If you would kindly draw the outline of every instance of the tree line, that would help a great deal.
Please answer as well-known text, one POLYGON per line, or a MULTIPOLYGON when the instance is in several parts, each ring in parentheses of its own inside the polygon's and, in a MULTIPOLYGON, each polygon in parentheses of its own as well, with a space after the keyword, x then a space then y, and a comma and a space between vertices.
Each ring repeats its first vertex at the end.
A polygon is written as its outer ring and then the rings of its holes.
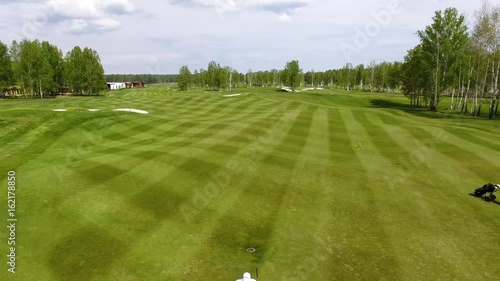
POLYGON ((8 46, 0 41, 0 92, 3 96, 10 95, 21 95, 25 97, 40 97, 57 95, 62 92, 69 91, 77 95, 94 95, 107 88, 104 72, 99 55, 96 51, 90 48, 82 48, 77 46, 63 56, 62 51, 56 46, 44 41, 24 39, 20 42, 14 41, 8 46))
POLYGON ((222 66, 214 61, 209 63, 206 70, 203 69, 191 71, 188 66, 182 66, 179 71, 179 75, 176 81, 181 91, 185 91, 193 86, 214 91, 222 91, 226 90, 230 91, 234 88, 259 87, 268 87, 289 86, 294 91, 303 84, 303 72, 299 65, 298 61, 294 60, 287 63, 283 70, 260 71, 254 72, 250 69, 246 74, 241 73, 229 66, 222 66))
POLYGON ((289 61, 282 70, 275 69, 263 71, 255 71, 249 70, 245 73, 241 73, 234 69, 228 66, 222 66, 214 61, 208 64, 207 70, 203 69, 191 71, 187 65, 183 66, 179 71, 179 75, 177 81, 181 90, 186 90, 191 86, 210 89, 211 90, 230 90, 231 88, 252 87, 277 87, 288 86, 294 89, 305 86, 320 87, 327 87, 346 90, 355 90, 377 92, 400 92, 402 88, 402 62, 384 62, 377 64, 373 61, 366 67, 362 64, 354 67, 349 63, 340 69, 329 70, 322 72, 316 72, 313 70, 304 73, 300 67, 298 61, 289 61))
POLYGON ((497 115, 499 94, 498 83, 500 72, 500 7, 484 3, 481 9, 475 13, 474 19, 470 27, 467 25, 465 16, 461 14, 454 8, 449 8, 444 11, 437 11, 433 18, 433 23, 417 33, 421 42, 407 53, 402 66, 403 88, 404 94, 409 98, 412 105, 427 105, 430 110, 437 111, 442 94, 451 96, 450 109, 474 116, 480 116, 483 108, 487 106, 489 119, 493 119, 497 115))

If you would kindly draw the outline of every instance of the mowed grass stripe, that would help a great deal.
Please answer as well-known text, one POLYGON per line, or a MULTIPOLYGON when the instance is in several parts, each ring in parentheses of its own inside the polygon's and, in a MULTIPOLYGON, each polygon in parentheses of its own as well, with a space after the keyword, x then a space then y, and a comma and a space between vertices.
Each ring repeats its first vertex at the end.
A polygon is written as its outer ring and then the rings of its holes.
MULTIPOLYGON (((393 261, 393 257, 385 253, 383 258, 379 258, 380 254, 379 250, 386 242, 385 234, 379 229, 381 223, 377 215, 377 208, 374 204, 374 195, 366 189, 370 182, 360 158, 356 156, 357 141, 351 139, 349 130, 353 125, 342 118, 341 109, 329 108, 328 113, 328 131, 330 158, 333 166, 330 172, 333 176, 329 185, 323 188, 330 191, 323 196, 330 202, 324 204, 326 208, 324 216, 325 224, 322 231, 322 236, 316 237, 316 249, 323 255, 314 255, 320 267, 324 268, 322 278, 348 280, 367 273, 372 279, 386 278, 390 280, 399 275, 392 272, 398 265, 393 261), (384 267, 384 262, 391 262, 391 267, 384 267), (377 258, 373 259, 372 253, 376 253, 377 258)), ((390 247, 384 250, 390 253, 390 247)))
MULTIPOLYGON (((261 146, 262 144, 256 138, 256 143, 250 143, 242 148, 243 149, 234 156, 233 162, 237 163, 242 170, 242 174, 238 177, 231 177, 231 180, 240 180, 241 176, 248 177, 252 174, 256 166, 257 161, 263 157, 265 152, 268 148, 267 146, 261 146)), ((241 185, 230 183, 221 188, 224 196, 221 195, 215 199, 210 205, 210 209, 217 207, 214 211, 216 211, 222 215, 224 215, 226 209, 236 201, 241 198, 237 195, 242 191, 237 189, 230 192, 226 192, 226 188, 241 188, 241 185), (226 197, 230 195, 230 199, 226 197)), ((273 132, 273 135, 279 134, 284 129, 280 123, 283 118, 279 118, 272 123, 273 125, 269 132, 273 132)), ((191 257, 186 257, 186 260, 183 264, 185 267, 187 263, 192 268, 197 267, 192 262, 199 260, 191 257)), ((297 107, 296 103, 290 106, 297 107)), ((245 254, 244 248, 241 253, 245 254)), ((287 115, 286 111, 282 114, 287 115)), ((214 217, 214 215, 210 215, 210 217, 214 217)), ((205 269, 205 265, 201 267, 205 269)), ((209 257, 207 260, 211 260, 209 257)))
MULTIPOLYGON (((346 126, 342 119, 338 110, 331 108, 328 111, 328 125, 329 147, 329 157, 334 161, 331 161, 331 165, 342 167, 339 172, 343 172, 347 169, 344 168, 352 166, 350 165, 345 165, 342 163, 350 163, 350 160, 358 160, 354 157, 354 153, 350 139, 347 133, 346 126)), ((358 165, 353 165, 357 169, 358 165)))
MULTIPOLYGON (((135 143, 133 151, 129 145, 124 145, 120 147, 114 147, 103 150, 96 150, 100 155, 94 159, 110 157, 119 158, 133 156, 137 161, 129 161, 127 166, 122 169, 117 169, 109 170, 112 166, 104 163, 97 168, 87 168, 83 169, 83 165, 79 167, 87 174, 91 175, 97 173, 103 175, 96 180, 106 181, 112 179, 115 175, 118 176, 122 175, 124 171, 135 166, 138 159, 142 165, 159 158, 166 157, 174 163, 179 163, 176 159, 178 154, 185 154, 189 150, 195 147, 189 144, 197 143, 206 149, 207 138, 210 142, 216 142, 219 140, 211 139, 216 133, 225 132, 232 134, 240 128, 246 128, 243 124, 239 123, 238 126, 234 126, 232 130, 226 130, 232 124, 214 124, 210 127, 205 129, 201 132, 191 136, 185 135, 185 139, 181 141, 182 145, 177 143, 167 144, 161 141, 155 144, 149 143, 141 145, 135 143), (182 151, 179 152, 171 151, 174 146, 180 146, 182 151), (104 178, 106 173, 111 176, 104 178)), ((186 122, 179 125, 183 130, 179 130, 174 128, 169 133, 170 137, 175 137, 183 132, 187 126, 195 125, 190 122, 186 122)), ((227 140, 225 136, 221 135, 223 141, 227 140)), ((269 116, 274 112, 268 112, 269 116)), ((92 166, 97 165, 97 162, 91 165, 92 166)), ((254 121, 252 118, 250 121, 254 121)), ((116 158, 114 161, 118 161, 116 158)))
MULTIPOLYGON (((48 149, 61 144, 56 141, 64 136, 67 131, 85 122, 89 122, 89 116, 75 114, 69 120, 61 117, 49 119, 49 121, 43 123, 48 124, 41 131, 39 127, 34 135, 31 130, 30 142, 23 146, 23 148, 16 153, 5 156, 10 166, 9 169, 17 169, 22 165, 35 160, 48 149)), ((98 116, 94 116, 93 118, 98 118, 98 116)))
MULTIPOLYGON (((213 271, 214 276, 219 277, 229 274, 221 272, 222 267, 226 267, 237 258, 251 258, 254 263, 258 263, 269 246, 269 242, 276 218, 275 214, 281 207, 282 201, 287 191, 287 183, 274 181, 266 184, 262 176, 258 178, 253 178, 251 183, 247 183, 234 187, 238 197, 228 201, 232 203, 232 207, 226 203, 227 211, 220 214, 219 219, 215 222, 207 243, 212 249, 209 253, 204 249, 195 260, 204 260, 203 268, 207 270, 213 271), (251 201, 256 200, 253 204, 261 207, 258 209, 252 209, 240 210, 241 214, 237 216, 231 209, 236 208, 244 201, 251 201), (228 257, 220 259, 220 252, 232 251, 236 255, 232 259, 228 257), (246 253, 246 249, 251 244, 259 250, 251 256, 246 253), (263 194, 268 198, 274 198, 270 203, 269 200, 257 199, 263 194)), ((293 134, 300 128, 304 129, 304 123, 310 122, 311 114, 306 110, 302 110, 292 126, 288 131, 285 138, 279 143, 282 144, 292 139, 299 142, 293 134)), ((199 278, 202 276, 188 275, 189 278, 199 278)))
POLYGON ((318 107, 310 106, 305 109, 301 110, 292 127, 283 141, 279 145, 275 147, 274 151, 267 156, 262 162, 271 166, 275 166, 279 163, 279 167, 285 167, 288 169, 293 169, 297 160, 297 158, 300 154, 305 144, 306 139, 312 120, 313 113, 318 107))
MULTIPOLYGON (((257 100, 239 99, 241 100, 231 102, 225 107, 214 108, 210 111, 205 113, 199 114, 192 118, 202 121, 208 120, 211 121, 230 121, 229 117, 236 119, 249 116, 248 111, 255 113, 257 112, 257 109, 266 111, 268 111, 263 109, 268 109, 272 106, 270 103, 257 100)), ((256 113, 255 116, 259 116, 256 113)))
MULTIPOLYGON (((283 104, 278 107, 273 107, 268 111, 264 114, 257 114, 263 107, 267 107, 267 105, 263 105, 256 107, 254 104, 251 108, 252 110, 246 113, 237 120, 233 121, 228 121, 228 123, 218 123, 212 125, 211 128, 207 128, 200 130, 192 137, 172 143, 171 145, 176 146, 185 147, 186 142, 190 142, 190 139, 204 139, 202 142, 198 142, 200 146, 205 147, 209 145, 213 144, 211 131, 216 130, 221 131, 220 129, 224 129, 228 127, 228 124, 232 127, 236 128, 240 126, 240 124, 245 124, 250 121, 251 122, 260 120, 264 120, 267 118, 273 118, 273 119, 284 111, 296 108, 298 104, 293 103, 289 104, 283 104)), ((234 139, 232 139, 232 142, 246 142, 246 137, 239 135, 234 135, 234 139)), ((232 138, 233 134, 221 134, 220 136, 226 139, 232 138)), ((231 132, 231 130, 221 130, 224 132, 231 132)), ((257 128, 255 128, 254 133, 258 134, 257 133, 257 128)), ((265 128, 261 128, 262 131, 265 128)), ((228 144, 227 142, 224 143, 228 144)))
MULTIPOLYGON (((461 162, 463 166, 474 172, 479 178, 486 179, 494 178, 500 168, 500 163, 498 159, 499 153, 484 147, 464 141, 448 133, 441 129, 438 129, 442 135, 446 136, 446 141, 442 143, 437 143, 436 148, 441 152, 452 158, 453 158, 461 162)), ((426 138, 432 138, 431 128, 427 127, 418 127, 413 132, 414 136, 417 134, 426 138)))
MULTIPOLYGON (((154 121, 150 121, 147 123, 143 123, 138 125, 134 127, 117 133, 113 135, 106 136, 106 138, 117 141, 125 140, 125 143, 129 143, 131 139, 132 140, 137 141, 136 138, 140 140, 147 140, 152 138, 167 136, 162 129, 163 126, 169 127, 171 123, 178 122, 172 119, 165 119, 161 118, 154 121), (155 135, 154 136, 153 132, 158 132, 162 132, 155 135)), ((182 125, 177 125, 177 127, 185 128, 186 129, 198 125, 193 121, 181 123, 182 125)), ((199 115, 203 115, 207 114, 210 109, 209 107, 204 110, 197 110, 199 115)), ((226 108, 222 107, 217 109, 219 112, 224 110, 226 108)), ((237 108, 237 104, 232 106, 237 108)), ((173 130, 168 130, 169 134, 173 130)), ((216 112, 211 112, 214 114, 216 112)))
MULTIPOLYGON (((114 169, 110 170, 110 165, 104 164, 103 165, 102 169, 91 169, 91 166, 96 165, 96 163, 89 165, 85 165, 85 167, 81 166, 83 172, 90 175, 92 173, 88 173, 85 171, 92 172, 103 171, 97 174, 103 175, 94 179, 97 181, 105 181, 111 179, 115 175, 119 175, 124 173, 122 172, 128 168, 124 167, 123 169, 114 169), (104 177, 108 171, 110 176, 104 177)), ((151 157, 154 153, 157 156, 161 156, 161 152, 149 150, 142 152, 140 150, 135 152, 135 154, 133 149, 132 152, 132 156, 136 155, 140 157, 142 161, 147 160, 144 158, 151 157)), ((112 151, 106 151, 106 153, 110 153, 114 155, 118 152, 120 152, 120 150, 113 149, 112 151)), ((125 163, 129 162, 129 167, 134 165, 135 161, 126 161, 125 163)), ((131 150, 131 147, 124 147, 123 149, 131 150)), ((71 163, 73 168, 76 163, 71 163)), ((116 160, 116 157, 112 158, 116 160)))
MULTIPOLYGON (((442 186, 460 186, 459 177, 452 178, 457 173, 467 173, 460 165, 456 165, 455 161, 435 151, 433 147, 437 139, 423 143, 418 139, 414 138, 404 129, 384 123, 378 114, 371 112, 366 114, 366 120, 370 121, 372 130, 386 131, 386 137, 378 134, 378 138, 394 140, 400 148, 404 148, 409 153, 400 159, 406 162, 395 171, 395 175, 392 180, 399 192, 398 196, 399 202, 392 207, 400 209, 399 218, 393 218, 392 224, 409 224, 404 221, 411 221, 411 226, 413 230, 403 237, 401 235, 401 229, 397 228, 392 229, 391 241, 396 245, 405 245, 411 239, 419 240, 433 232, 441 232, 443 236, 460 241, 461 237, 455 231, 456 226, 470 223, 459 220, 451 222, 450 218, 464 216, 471 212, 475 212, 474 206, 466 204, 469 198, 465 192, 454 192, 442 186), (433 181, 421 180, 415 176, 422 173, 429 174, 436 172, 428 168, 430 166, 439 166, 443 169, 439 172, 444 176, 451 171, 451 177, 446 177, 442 179, 434 178, 433 181), (450 206, 448 210, 436 209, 430 206, 438 206, 445 203, 450 206), (463 201, 462 205, 452 204, 458 201, 463 201), (420 156, 425 158, 415 157, 420 156)), ((406 247, 395 246, 399 256, 407 256, 399 262, 409 277, 420 274, 415 269, 415 263, 423 267, 426 253, 416 252, 406 247)), ((452 247, 447 247, 448 255, 442 259, 438 259, 440 263, 446 263, 446 269, 455 268, 447 272, 442 272, 432 278, 438 278, 443 274, 448 274, 459 276, 465 272, 474 269, 472 267, 467 270, 453 266, 468 256, 461 251, 458 244, 454 251, 452 247)), ((429 239, 427 247, 431 250, 435 247, 442 247, 442 241, 429 239)), ((485 230, 483 225, 475 226, 485 230)))
POLYGON ((392 167, 391 161, 382 155, 369 133, 368 128, 371 124, 361 123, 355 116, 354 110, 339 109, 341 119, 346 125, 346 130, 353 148, 355 156, 359 159, 360 167, 360 173, 364 172, 365 176, 371 180, 362 182, 360 186, 351 187, 353 193, 358 189, 360 193, 358 198, 359 202, 351 210, 360 210, 359 214, 355 217, 363 222, 359 227, 363 234, 362 236, 355 237, 358 247, 343 250, 347 257, 354 254, 356 256, 370 256, 371 260, 365 260, 361 262, 365 266, 357 269, 361 270, 360 274, 374 276, 375 279, 386 278, 397 280, 400 273, 399 264, 399 258, 394 249, 395 245, 391 244, 391 237, 388 229, 393 226, 389 219, 392 215, 392 210, 385 205, 393 200, 386 195, 393 193, 387 184, 390 177, 390 171, 392 167))
POLYGON ((473 130, 454 127, 442 127, 443 130, 454 136, 464 140, 468 142, 468 143, 472 143, 490 149, 495 152, 500 151, 500 144, 498 141, 500 135, 496 134, 495 135, 489 134, 485 134, 485 132, 477 129, 473 130))
MULTIPOLYGON (((186 121, 171 127, 160 126, 154 130, 160 132, 155 135, 145 135, 142 139, 138 140, 132 139, 132 143, 125 134, 119 134, 125 139, 124 144, 117 146, 115 143, 112 147, 103 149, 98 149, 97 152, 108 154, 109 153, 126 153, 133 148, 134 150, 150 149, 155 147, 164 146, 167 148, 176 147, 183 147, 197 141, 201 138, 209 138, 214 135, 213 131, 224 131, 231 123, 219 124, 214 124, 211 122, 200 122, 186 121), (213 124, 207 128, 208 124, 213 124)), ((169 124, 178 122, 168 120, 163 121, 160 118, 159 120, 154 122, 169 124)), ((240 118, 247 120, 245 117, 250 115, 254 112, 249 112, 240 118)), ((253 109, 257 111, 260 106, 254 106, 253 109)))
POLYGON ((215 103, 225 102, 223 100, 219 100, 217 97, 213 96, 209 96, 203 97, 204 96, 200 96, 195 98, 194 98, 186 103, 176 105, 172 110, 172 111, 176 116, 180 117, 184 116, 188 116, 190 117, 192 113, 197 112, 192 109, 194 109, 205 108, 203 109, 207 111, 211 109, 209 108, 205 109, 206 105, 212 105, 215 103))
POLYGON ((185 115, 187 113, 189 114, 189 118, 197 119, 201 117, 211 116, 209 117, 215 116, 222 111, 224 111, 227 106, 231 105, 228 100, 222 99, 214 99, 208 104, 203 104, 191 106, 182 110, 182 111, 178 112, 178 115, 181 116, 185 115))
MULTIPOLYGON (((492 137, 496 135, 494 122, 474 120, 428 119, 395 109, 375 108, 371 102, 375 96, 361 93, 349 94, 326 90, 322 93, 282 94, 270 89, 250 90, 253 94, 221 103, 219 112, 214 106, 221 98, 219 94, 148 90, 117 92, 103 98, 71 98, 64 100, 31 100, 18 105, 29 109, 0 112, 0 120, 12 120, 22 115, 27 121, 38 115, 49 120, 43 126, 31 129, 22 141, 1 149, 0 156, 15 153, 22 156, 23 142, 30 142, 64 118, 69 122, 76 117, 81 121, 61 134, 45 134, 49 146, 33 160, 18 167, 23 225, 18 231, 20 259, 18 277, 24 280, 200 280, 210 276, 216 280, 234 280, 244 272, 259 268, 261 279, 324 280, 492 280, 498 274, 494 267, 483 270, 485 260, 494 260, 496 256, 490 243, 475 243, 487 237, 496 237, 500 220, 496 211, 498 205, 481 201, 466 194, 485 182, 467 162, 476 154, 494 164, 498 155, 492 137), (188 103, 199 94, 211 99, 201 109, 211 113, 202 115, 198 109, 176 117, 184 109, 167 107, 179 99, 188 98, 182 103, 188 103), (151 111, 147 116, 107 112, 119 107, 132 107, 151 111), (391 189, 388 185, 401 167, 405 168, 404 182, 391 189), (113 140, 102 137, 128 130, 135 137, 113 140), (472 154, 446 151, 448 142, 472 154), (55 114, 46 108, 66 107, 71 111, 55 114), (103 108, 101 112, 92 113, 77 111, 88 107, 103 108), (405 158, 411 159, 415 151, 418 164, 406 163, 405 158), (351 110, 350 118, 344 119, 340 109, 351 110), (146 123, 145 132, 130 129, 146 123), (248 246, 257 247, 255 254, 245 252, 248 246), (233 229, 244 232, 226 233, 226 225, 233 229), (351 136, 361 126, 361 135, 351 136), (436 136, 444 136, 435 147, 436 136), (290 103, 279 108, 281 100, 290 103), (270 156, 280 161, 269 163, 270 156)), ((376 94, 376 98, 400 102, 405 98, 376 94)))
MULTIPOLYGON (((328 113, 326 109, 322 108, 309 107, 307 110, 313 114, 308 131, 303 134, 305 142, 292 171, 283 175, 283 181, 287 190, 279 207, 274 211, 277 218, 268 247, 257 265, 266 273, 266 277, 272 280, 279 280, 284 273, 291 279, 315 280, 321 276, 326 277, 324 273, 331 270, 331 262, 326 260, 314 260, 316 268, 300 268, 304 263, 318 256, 318 252, 323 255, 327 254, 326 249, 321 249, 322 245, 317 240, 326 239, 325 232, 329 234, 329 229, 325 231, 325 226, 330 223, 331 216, 330 207, 333 191, 333 178, 330 172, 328 152, 329 148, 328 125, 328 113), (283 263, 286 259, 299 266, 295 270, 291 270, 283 263), (323 270, 317 270, 319 266, 323 270)), ((272 173, 278 173, 274 169, 272 173)))
MULTIPOLYGON (((209 211, 213 208, 212 203, 209 209, 203 210, 194 217, 190 218, 190 220, 192 220, 196 221, 200 218, 205 217, 208 211, 208 213, 212 213, 214 211, 209 211)), ((235 153, 234 156, 231 161, 238 163, 243 163, 240 165, 245 165, 240 158, 239 154, 244 152, 243 151, 247 149, 250 144, 246 146, 242 146, 241 152, 235 153)), ((226 167, 222 170, 211 170, 213 176, 219 172, 223 172, 225 169, 229 169, 226 167)), ((204 170, 208 169, 204 167, 196 167, 199 168, 204 169, 202 170, 196 169, 193 171, 198 171, 195 173, 203 173, 203 170, 204 170)), ((221 203, 221 205, 225 205, 223 204, 228 200, 224 200, 220 202, 213 202, 214 204, 221 203)), ((184 249, 185 250, 181 253, 178 254, 184 256, 186 255, 186 250, 188 251, 190 250, 184 249)), ((208 176, 210 177, 204 177, 205 180, 209 180, 213 179, 209 174, 208 176)), ((194 185, 201 187, 205 185, 201 182, 197 184, 199 185, 194 185)), ((269 125, 271 126, 275 124, 275 122, 269 122, 268 120, 269 125)), ((172 173, 178 176, 179 175, 179 171, 172 173)), ((217 205, 217 210, 218 210, 223 207, 219 205, 217 205)), ((195 192, 193 199, 195 200, 196 198, 196 194, 195 192)), ((196 207, 195 208, 199 206, 200 205, 196 204, 192 206, 196 207)), ((199 232, 203 231, 203 229, 198 229, 198 233, 199 232)), ((216 214, 212 214, 211 217, 216 216, 216 214)), ((177 260, 181 257, 179 256, 178 256, 177 260)), ((183 226, 186 227, 191 227, 189 226, 183 226)), ((188 260, 190 260, 187 256, 188 260)), ((209 260, 209 258, 206 259, 209 260)))
POLYGON ((364 125, 365 129, 373 143, 373 144, 384 158, 389 160, 393 165, 402 165, 401 160, 405 161, 410 158, 410 153, 400 145, 391 138, 390 134, 385 131, 385 126, 382 124, 380 124, 380 119, 378 114, 368 113, 361 111, 353 111, 353 114, 357 122, 364 125))
MULTIPOLYGON (((138 194, 137 193, 130 197, 135 199, 125 205, 115 209, 113 216, 107 216, 108 219, 115 217, 115 215, 120 215, 116 217, 124 218, 126 214, 131 215, 132 213, 128 210, 135 210, 133 214, 142 214, 146 219, 149 224, 148 229, 152 231, 161 224, 158 222, 155 224, 152 222, 159 219, 163 220, 175 214, 176 208, 185 198, 181 197, 173 191, 165 188, 163 181, 161 181, 145 189, 138 194), (147 219, 148 210, 153 210, 153 219, 147 219), (136 210, 138 206, 149 206, 145 210, 145 212, 136 210), (170 204, 165 201, 168 197, 169 202, 174 202, 175 204, 170 204), (160 213, 156 212, 156 207, 161 209, 160 213), (164 217, 160 217, 162 213, 164 217), (159 204, 155 204, 156 201, 159 204), (124 214, 121 210, 124 210, 124 214)), ((124 229, 123 233, 128 233, 128 239, 133 240, 140 239, 129 229, 124 229)), ((120 226, 112 223, 113 229, 120 229, 120 226)), ((68 268, 72 268, 75 269, 73 265, 67 264, 68 268)), ((100 222, 107 225, 110 225, 110 222, 100 222)), ((145 235, 145 232, 141 230, 141 235, 145 235)), ((76 207, 81 206, 81 204, 77 204, 76 207)), ((122 192, 120 196, 124 196, 122 192)))
MULTIPOLYGON (((378 181, 383 182, 388 179, 388 167, 391 167, 391 160, 384 157, 375 144, 367 131, 370 124, 363 124, 358 122, 355 117, 355 113, 351 110, 343 109, 339 109, 340 116, 344 123, 347 124, 347 133, 356 156, 358 157, 365 171, 378 180, 378 181)), ((358 112, 358 118, 360 117, 358 112)))

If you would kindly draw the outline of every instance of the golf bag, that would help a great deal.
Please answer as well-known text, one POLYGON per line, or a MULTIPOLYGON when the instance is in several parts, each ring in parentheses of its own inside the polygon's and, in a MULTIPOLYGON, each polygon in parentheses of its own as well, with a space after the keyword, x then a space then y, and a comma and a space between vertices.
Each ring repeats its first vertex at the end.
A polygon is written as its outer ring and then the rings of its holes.
POLYGON ((485 195, 486 193, 490 192, 490 196, 493 201, 494 199, 495 201, 496 197, 493 193, 495 191, 496 187, 496 186, 490 183, 484 185, 482 185, 484 186, 476 189, 475 188, 474 195, 477 197, 481 197, 485 195))

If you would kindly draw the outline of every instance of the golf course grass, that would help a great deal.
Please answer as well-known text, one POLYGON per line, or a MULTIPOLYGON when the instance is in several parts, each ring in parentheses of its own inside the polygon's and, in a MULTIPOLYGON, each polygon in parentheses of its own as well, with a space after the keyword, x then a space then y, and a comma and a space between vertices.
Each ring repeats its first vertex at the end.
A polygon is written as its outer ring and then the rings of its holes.
POLYGON ((442 112, 435 114, 409 107, 405 96, 321 90, 292 94, 270 89, 235 89, 232 94, 201 91, 178 92, 159 85, 146 89, 122 90, 99 96, 36 100, 9 99, 0 101, 0 209, 5 226, 0 231, 1 280, 74 281, 107 280, 203 280, 232 281, 259 268, 259 281, 298 280, 499 280, 500 268, 497 264, 500 244, 500 204, 488 203, 468 195, 484 183, 500 181, 500 121, 468 118, 446 112, 449 100, 442 100, 442 112), (16 274, 8 272, 7 174, 11 170, 16 172, 16 274), (139 109, 149 114, 141 114, 115 109, 139 109))

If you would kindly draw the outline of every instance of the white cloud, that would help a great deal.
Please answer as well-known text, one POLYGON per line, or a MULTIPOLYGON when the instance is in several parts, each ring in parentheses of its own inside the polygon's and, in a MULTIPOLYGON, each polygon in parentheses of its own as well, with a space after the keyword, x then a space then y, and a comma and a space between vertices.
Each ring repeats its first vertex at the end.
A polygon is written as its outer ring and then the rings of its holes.
POLYGON ((283 13, 278 16, 278 20, 282 22, 287 22, 291 21, 291 19, 290 15, 286 14, 287 13, 283 13))
POLYGON ((57 30, 62 32, 66 32, 74 34, 84 34, 99 33, 112 30, 115 30, 121 27, 121 23, 113 19, 107 18, 101 18, 97 19, 74 19, 62 21, 57 24, 57 30))
POLYGON ((82 19, 74 19, 69 22, 69 26, 68 28, 71 32, 78 33, 83 31, 88 25, 87 21, 86 21, 82 19))
POLYGON ((119 28, 120 26, 121 28, 121 24, 119 21, 109 18, 99 18, 101 19, 93 20, 92 22, 98 29, 103 30, 114 30, 119 28))
POLYGON ((131 13, 135 11, 135 7, 134 6, 130 1, 126 0, 104 0, 102 4, 102 6, 106 12, 119 15, 131 13))
POLYGON ((277 14, 280 21, 289 21, 291 16, 297 12, 301 8, 308 6, 316 0, 168 0, 171 4, 194 8, 198 7, 213 8, 221 17, 226 13, 236 12, 252 10, 252 11, 259 10, 271 12, 277 14))
POLYGON ((68 26, 67 31, 71 32, 84 33, 99 32, 113 30, 117 29, 121 27, 121 23, 115 18, 120 15, 133 13, 135 10, 133 3, 128 0, 80 0, 76 1, 70 0, 49 0, 42 5, 42 10, 47 11, 49 22, 61 23, 68 26))

